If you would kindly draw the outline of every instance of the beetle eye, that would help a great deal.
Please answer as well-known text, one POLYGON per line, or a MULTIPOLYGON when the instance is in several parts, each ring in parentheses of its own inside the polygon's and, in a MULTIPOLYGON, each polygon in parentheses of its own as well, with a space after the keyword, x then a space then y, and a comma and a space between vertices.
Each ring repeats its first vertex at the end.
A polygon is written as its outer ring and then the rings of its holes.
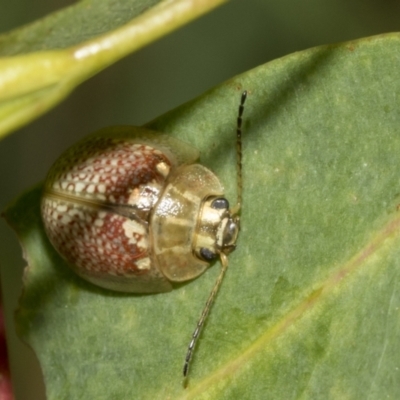
POLYGON ((211 261, 215 259, 217 255, 208 249, 203 247, 203 248, 200 249, 200 254, 202 258, 206 261, 211 261))
POLYGON ((215 209, 228 209, 229 207, 229 203, 227 199, 223 198, 217 198, 213 200, 211 204, 211 207, 215 209))

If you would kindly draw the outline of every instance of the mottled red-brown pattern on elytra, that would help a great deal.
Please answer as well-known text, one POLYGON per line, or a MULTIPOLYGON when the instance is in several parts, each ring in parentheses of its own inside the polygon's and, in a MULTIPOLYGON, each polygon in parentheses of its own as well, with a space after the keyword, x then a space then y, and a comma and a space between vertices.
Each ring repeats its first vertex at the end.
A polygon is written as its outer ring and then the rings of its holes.
MULTIPOLYGON (((48 188, 57 193, 67 193, 102 204, 124 204, 137 205, 141 202, 150 206, 158 199, 159 193, 164 184, 165 178, 155 167, 162 162, 170 166, 171 162, 159 151, 147 145, 130 143, 125 141, 99 137, 88 140, 86 144, 71 149, 53 167, 48 178, 48 188)), ((42 212, 46 217, 47 224, 46 229, 49 237, 54 246, 70 263, 89 272, 106 272, 112 275, 139 275, 147 271, 149 259, 148 229, 146 223, 139 220, 130 219, 108 210, 50 197, 44 199, 42 212)))

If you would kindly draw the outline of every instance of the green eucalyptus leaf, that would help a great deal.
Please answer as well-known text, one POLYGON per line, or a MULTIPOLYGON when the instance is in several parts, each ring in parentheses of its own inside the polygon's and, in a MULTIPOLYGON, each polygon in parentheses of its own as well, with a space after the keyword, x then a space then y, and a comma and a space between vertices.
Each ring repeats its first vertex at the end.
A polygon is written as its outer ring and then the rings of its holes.
POLYGON ((244 201, 242 212, 242 229, 237 249, 229 258, 230 266, 195 352, 186 389, 182 379, 182 367, 187 345, 199 314, 219 271, 218 263, 199 278, 165 294, 140 296, 117 294, 96 288, 74 275, 51 247, 44 234, 39 214, 40 186, 25 194, 7 210, 6 217, 19 235, 28 263, 24 280, 25 287, 17 317, 20 334, 34 349, 42 366, 49 399, 255 399, 367 399, 400 398, 400 120, 400 34, 390 34, 332 46, 325 46, 293 54, 240 75, 153 122, 148 126, 181 138, 201 150, 201 162, 214 170, 226 187, 227 196, 233 204, 236 195, 235 148, 235 122, 241 91, 248 90, 243 129, 244 201))
POLYGON ((0 36, 0 137, 40 116, 67 96, 76 86, 116 61, 214 8, 227 0, 95 0, 85 0, 25 27, 0 36))

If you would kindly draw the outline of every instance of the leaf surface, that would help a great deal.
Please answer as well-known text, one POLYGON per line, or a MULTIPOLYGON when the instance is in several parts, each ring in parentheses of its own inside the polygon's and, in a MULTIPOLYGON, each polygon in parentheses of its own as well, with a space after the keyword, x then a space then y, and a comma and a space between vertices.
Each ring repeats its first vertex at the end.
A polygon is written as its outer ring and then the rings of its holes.
POLYGON ((183 387, 181 372, 186 348, 198 316, 219 271, 218 263, 199 278, 165 294, 141 296, 116 294, 98 289, 75 276, 50 246, 43 231, 39 214, 40 186, 25 194, 8 209, 6 217, 20 237, 28 264, 25 276, 25 287, 17 317, 20 334, 36 351, 43 369, 49 399, 110 398, 170 399, 311 399, 364 399, 400 398, 400 210, 400 69, 400 34, 389 34, 338 45, 319 47, 287 56, 240 75, 148 125, 180 138, 200 149, 202 163, 214 171, 225 185, 227 197, 235 203, 235 121, 240 94, 245 88, 249 93, 244 116, 243 138, 244 170, 244 203, 242 213, 242 228, 237 250, 230 256, 230 266, 196 350, 187 389, 183 387))

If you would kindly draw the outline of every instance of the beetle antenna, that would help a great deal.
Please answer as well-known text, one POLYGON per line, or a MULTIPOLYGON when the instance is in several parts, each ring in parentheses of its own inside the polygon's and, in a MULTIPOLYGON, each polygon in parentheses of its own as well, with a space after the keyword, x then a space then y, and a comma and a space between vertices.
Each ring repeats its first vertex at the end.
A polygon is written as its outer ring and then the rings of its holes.
MULTIPOLYGON (((222 267, 220 273, 208 298, 197 324, 196 328, 193 333, 191 341, 190 341, 185 359, 183 370, 183 375, 186 379, 188 375, 189 367, 193 352, 208 314, 214 301, 215 297, 218 292, 228 266, 228 262, 227 255, 222 252, 219 254, 222 267)), ((238 111, 236 131, 237 168, 237 203, 230 212, 234 215, 238 213, 241 207, 242 199, 242 138, 241 140, 242 132, 242 117, 244 109, 244 104, 247 97, 247 91, 244 91, 241 96, 241 99, 238 111)))
POLYGON ((189 369, 189 366, 196 343, 208 314, 213 303, 216 295, 219 289, 228 266, 228 262, 227 257, 224 253, 220 253, 220 258, 222 266, 220 273, 208 298, 206 304, 198 321, 196 328, 193 333, 191 341, 188 348, 183 369, 183 373, 184 377, 187 377, 189 369))
POLYGON ((242 190, 243 186, 242 181, 242 117, 244 110, 244 104, 246 100, 247 96, 247 91, 244 91, 241 96, 241 99, 238 111, 236 133, 236 142, 237 164, 237 203, 231 210, 232 214, 236 214, 240 211, 242 203, 242 190))

